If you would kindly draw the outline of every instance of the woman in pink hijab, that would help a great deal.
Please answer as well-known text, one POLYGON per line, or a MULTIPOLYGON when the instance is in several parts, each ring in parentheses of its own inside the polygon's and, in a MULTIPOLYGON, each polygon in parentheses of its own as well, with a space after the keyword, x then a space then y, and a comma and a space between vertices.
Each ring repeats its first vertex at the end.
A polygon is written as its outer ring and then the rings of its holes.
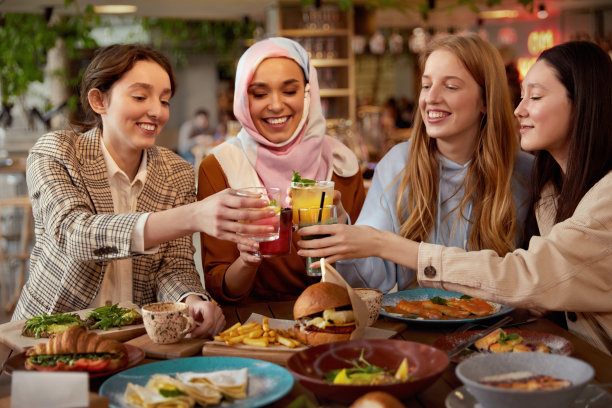
MULTIPOLYGON (((365 197, 363 182, 357 159, 353 152, 337 140, 325 134, 326 124, 322 112, 316 70, 311 64, 307 53, 298 43, 290 39, 277 37, 261 41, 250 47, 242 56, 237 67, 234 101, 234 114, 243 127, 238 135, 215 148, 200 164, 198 176, 198 200, 225 189, 257 186, 280 187, 283 196, 290 185, 293 170, 298 171, 303 178, 334 181, 336 192, 334 199, 335 205, 341 205, 353 220, 357 218, 365 197)), ((229 302, 241 301, 247 298, 264 299, 295 299, 308 285, 304 258, 297 255, 298 234, 294 234, 291 254, 282 257, 262 258, 254 255, 258 248, 256 242, 250 247, 216 239, 206 234, 201 234, 202 258, 206 288, 218 300, 229 302)))

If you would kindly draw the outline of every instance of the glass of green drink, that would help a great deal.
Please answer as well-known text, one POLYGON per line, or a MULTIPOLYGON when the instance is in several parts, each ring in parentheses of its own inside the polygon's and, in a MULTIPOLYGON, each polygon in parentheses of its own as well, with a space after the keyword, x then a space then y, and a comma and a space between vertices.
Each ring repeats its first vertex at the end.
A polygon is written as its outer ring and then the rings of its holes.
MULTIPOLYGON (((337 211, 335 205, 325 205, 322 207, 297 208, 298 220, 298 227, 301 228, 314 225, 329 224, 337 224, 337 211)), ((320 268, 311 268, 311 264, 320 260, 320 257, 306 257, 306 271, 311 283, 319 282, 321 278, 321 272, 320 268)), ((320 235, 303 236, 302 239, 307 240, 324 238, 330 236, 327 234, 320 235)))

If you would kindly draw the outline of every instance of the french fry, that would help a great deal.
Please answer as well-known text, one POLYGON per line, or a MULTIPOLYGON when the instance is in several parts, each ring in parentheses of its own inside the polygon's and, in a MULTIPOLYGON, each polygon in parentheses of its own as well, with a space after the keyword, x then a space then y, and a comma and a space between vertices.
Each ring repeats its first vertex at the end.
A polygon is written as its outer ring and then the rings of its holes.
POLYGON ((237 328, 238 332, 242 333, 240 334, 251 331, 259 326, 259 323, 255 322, 250 322, 237 328))
POLYGON ((238 335, 238 336, 226 338, 225 343, 229 345, 241 343, 246 337, 246 335, 238 335))
POLYGON ((246 338, 254 339, 255 338, 264 338, 262 337, 264 333, 262 329, 256 329, 248 333, 246 338))
POLYGON ((269 325, 269 320, 266 316, 261 323, 255 322, 250 322, 246 324, 237 323, 214 337, 214 341, 219 341, 229 345, 243 344, 258 347, 267 347, 271 345, 281 345, 292 349, 303 345, 296 339, 293 330, 271 329, 269 325))
POLYGON ((247 338, 243 339, 243 344, 259 347, 267 347, 269 343, 267 338, 247 338))
POLYGON ((290 348, 294 348, 296 347, 295 343, 293 343, 292 339, 287 338, 279 335, 277 338, 279 343, 285 346, 290 348))

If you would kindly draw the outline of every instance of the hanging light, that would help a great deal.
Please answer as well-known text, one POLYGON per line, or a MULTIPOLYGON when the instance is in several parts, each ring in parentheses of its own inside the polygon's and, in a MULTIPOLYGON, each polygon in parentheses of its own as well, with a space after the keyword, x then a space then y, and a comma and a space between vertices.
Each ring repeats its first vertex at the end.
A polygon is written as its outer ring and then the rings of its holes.
POLYGON ((540 19, 544 19, 548 18, 548 13, 544 4, 543 3, 539 5, 539 9, 537 13, 537 17, 540 19))

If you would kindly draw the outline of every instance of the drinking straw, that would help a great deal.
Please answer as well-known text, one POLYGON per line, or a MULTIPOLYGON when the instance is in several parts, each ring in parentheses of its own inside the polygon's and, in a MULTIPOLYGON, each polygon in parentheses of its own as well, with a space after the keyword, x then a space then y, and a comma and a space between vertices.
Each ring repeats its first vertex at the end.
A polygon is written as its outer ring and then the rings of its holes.
POLYGON ((325 191, 323 191, 321 197, 319 212, 318 217, 318 222, 320 225, 322 218, 322 212, 324 204, 325 194, 326 194, 325 191))

